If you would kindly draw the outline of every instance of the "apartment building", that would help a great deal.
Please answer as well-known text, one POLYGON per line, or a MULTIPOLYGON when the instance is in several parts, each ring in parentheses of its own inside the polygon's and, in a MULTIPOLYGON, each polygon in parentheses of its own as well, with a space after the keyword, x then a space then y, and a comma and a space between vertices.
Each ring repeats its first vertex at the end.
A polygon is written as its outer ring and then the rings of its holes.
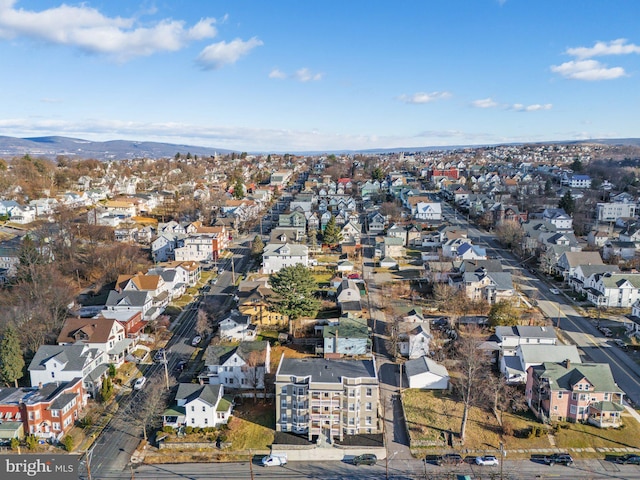
POLYGON ((363 434, 377 434, 382 432, 378 413, 379 409, 379 383, 373 359, 369 357, 363 359, 343 360, 320 358, 306 358, 298 359, 286 358, 282 356, 276 375, 276 431, 307 435, 309 440, 317 439, 321 442, 333 443, 334 439, 343 440, 345 436, 363 434))

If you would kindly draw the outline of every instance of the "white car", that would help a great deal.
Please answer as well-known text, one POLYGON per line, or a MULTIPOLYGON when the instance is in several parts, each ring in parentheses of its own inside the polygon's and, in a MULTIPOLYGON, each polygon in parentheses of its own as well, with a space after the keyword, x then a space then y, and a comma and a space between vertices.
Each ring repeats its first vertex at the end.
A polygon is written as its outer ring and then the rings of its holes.
POLYGON ((286 454, 272 454, 262 458, 261 463, 264 466, 282 466, 287 464, 287 458, 286 454))
POLYGON ((550 292, 553 294, 557 295, 561 293, 560 292, 559 289, 555 288, 550 288, 550 292))
POLYGON ((145 378, 144 376, 137 379, 134 384, 133 387, 135 390, 141 390, 144 386, 146 382, 146 376, 145 378))
POLYGON ((192 346, 196 347, 197 346, 198 346, 202 339, 200 335, 198 335, 194 337, 192 341, 192 346))
POLYGON ((499 465, 498 459, 494 456, 488 455, 490 456, 482 456, 476 457, 475 462, 477 465, 486 466, 495 466, 499 465))

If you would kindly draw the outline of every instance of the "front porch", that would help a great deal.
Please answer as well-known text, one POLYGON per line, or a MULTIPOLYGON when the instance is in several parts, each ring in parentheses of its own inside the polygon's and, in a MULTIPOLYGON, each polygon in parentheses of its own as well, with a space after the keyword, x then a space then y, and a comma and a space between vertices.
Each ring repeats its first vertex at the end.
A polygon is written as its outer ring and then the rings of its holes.
POLYGON ((621 416, 621 412, 624 411, 624 407, 620 404, 606 401, 590 403, 589 409, 589 413, 587 421, 591 424, 600 428, 617 428, 622 425, 621 416))

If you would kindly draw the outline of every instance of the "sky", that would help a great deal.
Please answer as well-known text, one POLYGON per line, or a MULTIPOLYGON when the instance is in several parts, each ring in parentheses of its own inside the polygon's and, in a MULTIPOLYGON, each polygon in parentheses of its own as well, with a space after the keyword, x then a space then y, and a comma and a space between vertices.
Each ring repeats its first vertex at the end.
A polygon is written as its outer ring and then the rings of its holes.
POLYGON ((640 0, 331 0, 315 1, 183 0, 109 0, 62 3, 56 0, 0 0, 0 135, 26 137, 58 135, 98 141, 119 139, 175 143, 251 152, 285 152, 355 150, 640 137, 640 0))

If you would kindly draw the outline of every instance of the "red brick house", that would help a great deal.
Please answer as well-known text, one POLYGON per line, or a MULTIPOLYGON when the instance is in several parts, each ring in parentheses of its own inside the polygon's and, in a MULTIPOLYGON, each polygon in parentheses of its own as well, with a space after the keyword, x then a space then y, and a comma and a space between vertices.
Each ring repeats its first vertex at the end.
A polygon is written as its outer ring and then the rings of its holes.
POLYGON ((3 421, 22 421, 26 433, 42 438, 51 438, 59 440, 73 427, 75 421, 81 417, 81 413, 86 405, 86 397, 81 377, 67 382, 54 382, 36 387, 6 388, 0 389, 0 411, 3 421))

